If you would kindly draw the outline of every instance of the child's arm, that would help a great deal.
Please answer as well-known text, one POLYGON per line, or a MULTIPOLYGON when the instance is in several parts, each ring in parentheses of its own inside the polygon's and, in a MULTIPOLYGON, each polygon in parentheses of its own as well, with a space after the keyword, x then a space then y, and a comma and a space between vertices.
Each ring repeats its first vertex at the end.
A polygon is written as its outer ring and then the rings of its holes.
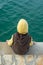
POLYGON ((30 46, 34 45, 33 44, 33 39, 31 38, 30 46))
POLYGON ((12 39, 7 40, 7 44, 10 46, 12 46, 13 42, 13 34, 11 38, 12 39))

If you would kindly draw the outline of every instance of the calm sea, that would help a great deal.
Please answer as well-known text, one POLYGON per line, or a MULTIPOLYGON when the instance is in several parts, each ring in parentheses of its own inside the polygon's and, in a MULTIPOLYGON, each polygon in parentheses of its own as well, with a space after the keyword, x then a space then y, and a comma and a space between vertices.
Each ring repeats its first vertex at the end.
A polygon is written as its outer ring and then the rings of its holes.
POLYGON ((26 19, 28 21, 29 25, 29 33, 33 38, 34 41, 43 41, 43 0, 0 0, 0 41, 7 41, 5 40, 10 39, 11 35, 15 33, 16 32, 16 28, 18 21, 22 18, 26 19))

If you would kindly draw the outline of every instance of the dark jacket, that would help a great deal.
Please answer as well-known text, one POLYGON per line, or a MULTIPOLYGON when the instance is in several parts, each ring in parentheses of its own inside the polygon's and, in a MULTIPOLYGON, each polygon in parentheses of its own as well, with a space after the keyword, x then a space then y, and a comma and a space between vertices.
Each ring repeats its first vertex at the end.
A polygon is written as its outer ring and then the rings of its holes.
POLYGON ((15 33, 13 36, 13 42, 12 49, 13 49, 15 53, 20 54, 25 54, 28 50, 30 46, 29 45, 31 41, 31 37, 27 34, 29 33, 23 34, 15 33))

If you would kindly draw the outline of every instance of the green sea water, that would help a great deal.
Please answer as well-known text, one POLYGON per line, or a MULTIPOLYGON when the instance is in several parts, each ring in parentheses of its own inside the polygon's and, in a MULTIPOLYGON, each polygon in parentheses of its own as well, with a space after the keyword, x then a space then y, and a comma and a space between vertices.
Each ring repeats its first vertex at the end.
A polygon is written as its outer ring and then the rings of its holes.
POLYGON ((22 18, 26 19, 28 21, 29 27, 29 33, 32 37, 34 41, 39 41, 37 42, 43 41, 43 0, 0 0, 0 41, 7 41, 5 40, 10 39, 11 35, 15 33, 17 31, 16 28, 18 21, 22 18))

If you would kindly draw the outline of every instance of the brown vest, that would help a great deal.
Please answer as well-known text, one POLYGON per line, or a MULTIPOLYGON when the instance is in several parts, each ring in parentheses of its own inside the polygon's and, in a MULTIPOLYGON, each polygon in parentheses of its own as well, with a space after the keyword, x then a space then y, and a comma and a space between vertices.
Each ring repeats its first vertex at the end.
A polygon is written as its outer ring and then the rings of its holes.
POLYGON ((27 34, 29 33, 25 34, 23 34, 15 33, 13 37, 13 43, 12 48, 15 53, 20 54, 21 54, 21 55, 26 53, 28 50, 30 46, 29 45, 31 41, 31 37, 27 34))

